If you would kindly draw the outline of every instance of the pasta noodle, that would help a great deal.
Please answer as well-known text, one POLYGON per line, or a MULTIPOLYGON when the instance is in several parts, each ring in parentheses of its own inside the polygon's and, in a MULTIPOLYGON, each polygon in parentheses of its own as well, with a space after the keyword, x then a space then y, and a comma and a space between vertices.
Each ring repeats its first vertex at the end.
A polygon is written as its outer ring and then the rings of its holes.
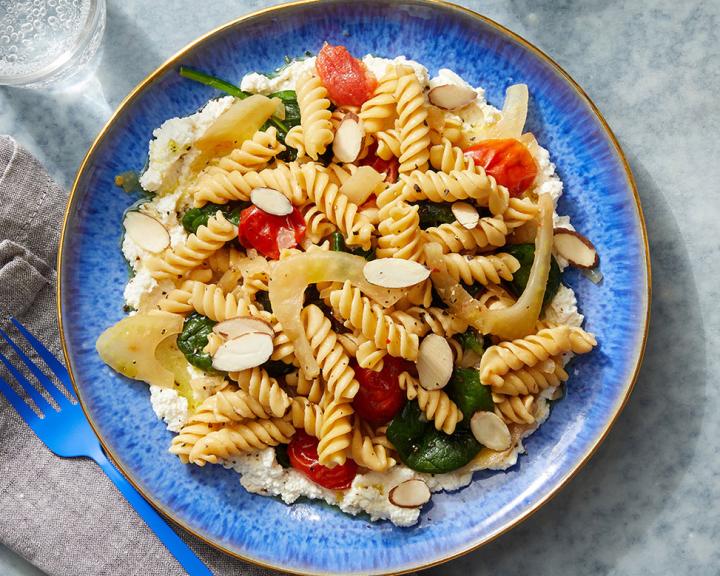
POLYGON ((452 434, 458 422, 463 419, 463 415, 456 405, 443 390, 435 390, 429 391, 420 386, 419 381, 406 372, 402 372, 399 378, 399 384, 401 389, 405 390, 408 400, 413 400, 417 399, 420 410, 424 413, 428 420, 433 421, 436 429, 441 430, 447 434, 452 434))
POLYGON ((237 148, 228 155, 222 158, 217 162, 216 166, 225 172, 238 171, 242 173, 259 170, 263 168, 278 154, 282 152, 286 149, 277 139, 277 131, 275 127, 271 127, 264 131, 259 131, 250 139, 244 141, 239 148, 237 148))
POLYGON ((184 244, 178 246, 162 257, 154 256, 148 259, 147 265, 151 274, 155 279, 174 278, 180 278, 209 258, 212 254, 224 246, 224 244, 237 236, 236 227, 223 216, 222 212, 218 211, 215 215, 209 218, 207 226, 203 225, 198 228, 196 233, 189 235, 184 244))
POLYGON ((242 420, 255 418, 266 419, 272 416, 268 413, 259 401, 243 389, 231 391, 220 390, 202 402, 192 417, 192 422, 219 423, 237 422, 242 420))
POLYGON ((327 90, 322 84, 318 76, 312 73, 305 73, 298 78, 296 90, 298 103, 300 108, 303 144, 303 152, 315 160, 324 152, 333 139, 333 127, 330 121, 331 114, 329 110, 330 102, 327 97, 327 90))
POLYGON ((498 284, 503 280, 512 280, 513 274, 520 268, 520 264, 514 256, 506 253, 500 253, 493 255, 471 257, 453 253, 442 256, 449 275, 456 281, 461 281, 467 284, 479 283, 483 285, 498 284))
POLYGON ((320 438, 322 434, 323 416, 323 411, 320 406, 303 397, 294 397, 291 403, 291 420, 294 427, 303 430, 308 434, 317 438, 320 438))
POLYGON ((354 426, 351 447, 351 451, 352 457, 358 465, 363 466, 377 472, 383 472, 394 466, 396 463, 395 459, 388 455, 386 447, 381 443, 376 443, 375 439, 371 432, 365 424, 356 418, 354 426))
POLYGON ((400 165, 399 169, 400 173, 407 173, 416 170, 424 170, 428 167, 430 140, 423 91, 412 68, 401 65, 398 69, 398 78, 394 95, 397 102, 398 126, 400 133, 400 146, 401 154, 399 158, 400 165))
POLYGON ((286 412, 290 405, 290 399, 286 392, 282 389, 276 379, 271 377, 264 368, 258 367, 254 368, 230 373, 229 376, 238 383, 239 387, 253 398, 259 401, 263 408, 275 417, 282 417, 286 412))
POLYGON ((476 250, 490 247, 500 247, 504 245, 508 231, 502 217, 486 218, 481 218, 476 228, 468 229, 457 222, 442 224, 437 227, 430 227, 425 231, 428 241, 440 243, 444 253, 476 250))
POLYGON ((507 423, 526 424, 531 424, 535 422, 534 409, 535 411, 535 397, 531 395, 519 396, 505 396, 492 393, 492 397, 495 404, 495 413, 507 423))
POLYGON ((352 440, 352 416, 354 411, 350 402, 346 399, 340 398, 331 401, 324 409, 320 440, 318 446, 318 458, 320 463, 326 466, 331 467, 344 464, 347 457, 347 452, 352 440))
POLYGON ((359 116, 363 123, 366 133, 373 134, 392 126, 396 115, 396 99, 395 94, 398 82, 398 72, 395 66, 388 66, 384 74, 380 79, 372 97, 362 105, 359 116))
POLYGON ((542 364, 509 372, 504 376, 502 385, 492 385, 493 392, 509 396, 536 394, 545 389, 558 386, 567 380, 569 376, 563 366, 563 361, 559 357, 548 359, 542 364))

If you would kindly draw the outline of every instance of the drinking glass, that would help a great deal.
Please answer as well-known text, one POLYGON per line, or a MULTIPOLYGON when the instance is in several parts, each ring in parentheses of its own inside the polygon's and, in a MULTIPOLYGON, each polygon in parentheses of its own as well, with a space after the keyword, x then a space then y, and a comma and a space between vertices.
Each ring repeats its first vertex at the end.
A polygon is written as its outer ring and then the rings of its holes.
POLYGON ((36 88, 71 81, 87 71, 96 60, 105 28, 106 10, 105 0, 0 0, 0 84, 36 88))

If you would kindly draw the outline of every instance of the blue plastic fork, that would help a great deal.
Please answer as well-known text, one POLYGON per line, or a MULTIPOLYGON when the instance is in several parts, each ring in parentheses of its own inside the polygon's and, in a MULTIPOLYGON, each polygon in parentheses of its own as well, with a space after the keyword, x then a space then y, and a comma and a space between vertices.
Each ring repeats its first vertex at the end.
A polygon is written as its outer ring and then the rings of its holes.
POLYGON ((52 381, 20 348, 1 328, 0 335, 11 347, 41 385, 58 404, 59 410, 55 409, 18 369, 0 352, 0 360, 19 383, 43 415, 39 417, 4 379, 0 376, 0 392, 52 452, 61 457, 88 457, 95 461, 183 567, 190 576, 213 575, 210 571, 161 516, 142 496, 112 463, 105 454, 74 393, 69 373, 60 361, 18 321, 14 317, 11 321, 68 391, 72 398, 71 402, 52 381))

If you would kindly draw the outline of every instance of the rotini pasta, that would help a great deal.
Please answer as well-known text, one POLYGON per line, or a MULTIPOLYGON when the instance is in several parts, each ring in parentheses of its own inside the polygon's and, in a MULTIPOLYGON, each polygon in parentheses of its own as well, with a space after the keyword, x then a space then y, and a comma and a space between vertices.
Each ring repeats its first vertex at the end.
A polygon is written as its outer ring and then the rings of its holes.
POLYGON ((401 66, 397 68, 398 77, 394 95, 397 102, 398 126, 400 133, 400 146, 401 154, 399 158, 400 166, 398 170, 402 173, 407 173, 417 170, 424 170, 428 167, 430 145, 429 128, 427 124, 427 113, 422 88, 412 68, 405 66, 401 66))
POLYGON ((481 218, 476 228, 468 229, 456 222, 428 228, 425 232, 428 242, 436 242, 440 244, 444 253, 468 251, 490 247, 502 247, 505 243, 508 230, 506 225, 501 217, 481 218))
POLYGON ((324 408, 320 440, 318 446, 318 452, 319 462, 326 466, 331 467, 345 463, 352 438, 352 420, 353 410, 352 405, 348 400, 335 398, 324 408))
POLYGON ((272 378, 262 367, 256 367, 251 369, 235 372, 229 374, 230 378, 236 381, 241 390, 245 391, 251 397, 259 401, 265 410, 270 412, 271 415, 278 417, 284 416, 290 405, 290 399, 286 392, 284 391, 275 378, 272 378))
POLYGON ((395 459, 391 457, 383 443, 376 442, 371 430, 362 422, 356 418, 353 430, 353 434, 351 446, 351 452, 353 460, 359 465, 377 472, 383 472, 394 466, 396 463, 395 459))
POLYGON ((362 105, 359 116, 363 123, 366 133, 373 134, 387 128, 392 127, 396 114, 396 98, 395 94, 398 82, 398 72, 395 66, 388 66, 384 74, 380 79, 372 97, 362 105))
POLYGON ((518 260, 513 256, 506 253, 484 256, 475 256, 471 257, 453 253, 444 255, 443 259, 448 273, 456 281, 461 281, 467 284, 479 283, 483 285, 498 284, 503 280, 512 280, 514 274, 520 267, 518 260))
POLYGON ((315 160, 324 152, 333 139, 333 127, 331 121, 330 102, 327 97, 327 91, 317 75, 310 72, 302 75, 298 79, 296 88, 298 103, 300 108, 303 145, 303 152, 315 160))
POLYGON ((275 127, 271 127, 264 131, 259 131, 250 139, 243 142, 240 147, 234 150, 228 155, 218 160, 216 166, 226 172, 236 171, 243 173, 253 171, 257 171, 263 168, 278 154, 284 151, 285 147, 277 139, 277 131, 275 127))
POLYGON ((463 419, 463 415, 456 405, 443 390, 435 390, 429 391, 424 389, 414 377, 404 371, 399 378, 399 384, 401 388, 406 391, 408 400, 413 400, 417 399, 420 409, 424 413, 428 420, 433 421, 436 429, 441 430, 447 434, 452 434, 458 422, 463 419))

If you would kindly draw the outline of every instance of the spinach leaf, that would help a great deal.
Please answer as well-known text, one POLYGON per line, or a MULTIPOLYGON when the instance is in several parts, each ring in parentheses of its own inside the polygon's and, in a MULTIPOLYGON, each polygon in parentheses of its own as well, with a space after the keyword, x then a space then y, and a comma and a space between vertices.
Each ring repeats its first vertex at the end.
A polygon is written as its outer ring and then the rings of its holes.
POLYGON ((421 472, 437 474, 453 471, 469 463, 482 447, 477 441, 469 430, 459 427, 452 435, 448 435, 432 427, 422 438, 415 452, 409 456, 405 462, 411 469, 421 472))
POLYGON ((211 332, 213 327, 216 323, 208 318, 197 313, 193 313, 185 320, 182 333, 178 336, 177 343, 178 348, 182 351, 189 363, 204 370, 212 371, 212 359, 210 355, 203 352, 203 348, 208 344, 208 336, 211 332))
MULTIPOLYGON (((520 268, 513 275, 513 280, 507 284, 517 298, 522 294, 528 281, 534 258, 535 250, 534 244, 518 244, 505 247, 503 251, 512 255, 520 262, 520 268)), ((543 306, 547 305, 556 294, 561 282, 561 271, 553 255, 551 258, 551 264, 547 283, 543 300, 543 306)))
POLYGON ((436 227, 444 223, 450 223, 455 222, 456 219, 452 212, 451 208, 449 204, 441 204, 429 202, 420 202, 419 206, 420 228, 425 229, 432 227, 436 227))
POLYGON ((243 99, 249 96, 250 94, 242 90, 230 82, 203 72, 189 67, 181 66, 179 69, 180 76, 220 90, 239 99, 243 99))
POLYGON ((269 293, 264 291, 260 291, 256 293, 255 298, 256 302, 262 306, 263 310, 268 312, 272 312, 272 306, 270 300, 269 293))
POLYGON ((284 468, 290 468, 291 466, 287 448, 287 444, 280 444, 275 447, 275 456, 278 463, 284 468))
POLYGON ((403 462, 412 469, 420 472, 435 473, 443 473, 452 471, 465 465, 473 458, 482 447, 467 429, 458 428, 451 436, 436 430, 433 424, 424 418, 416 401, 408 403, 401 412, 392 421, 387 430, 387 436, 396 448, 403 462))
MULTIPOLYGON (((271 126, 275 126, 277 130, 277 139, 284 145, 286 145, 285 138, 290 129, 300 124, 300 110, 295 90, 285 90, 268 95, 270 98, 275 97, 279 98, 283 103, 285 107, 285 118, 282 120, 273 115, 260 129, 265 130, 271 126)), ((286 150, 277 156, 281 160, 288 162, 295 160, 297 156, 297 150, 288 146, 286 150)))
POLYGON ((345 242, 345 240, 341 233, 337 232, 333 232, 330 238, 331 250, 341 252, 345 252, 362 257, 369 261, 376 259, 375 250, 373 249, 364 250, 358 247, 356 248, 348 248, 345 242))
POLYGON ((281 66, 277 68, 272 72, 266 73, 261 73, 262 75, 267 77, 268 79, 272 79, 278 76, 290 65, 295 62, 303 61, 308 58, 313 56, 313 53, 307 50, 302 54, 304 55, 298 57, 292 58, 287 55, 283 58, 285 63, 281 66))
POLYGON ((484 339, 474 328, 469 328, 463 333, 455 335, 455 339, 461 344, 462 348, 466 351, 470 350, 474 352, 479 356, 482 356, 485 347, 484 344, 484 339))
POLYGON ((239 225, 240 212, 251 204, 248 202, 232 202, 232 203, 221 205, 209 203, 199 208, 192 208, 184 214, 181 221, 184 228, 190 233, 195 233, 201 225, 207 225, 208 220, 219 210, 224 214, 225 218, 235 225, 239 225))
POLYGON ((447 387, 447 392, 450 397, 457 405, 462 412, 464 417, 462 423, 468 425, 471 417, 477 410, 492 411, 494 407, 490 390, 490 388, 481 384, 478 370, 471 368, 456 368, 447 387))

